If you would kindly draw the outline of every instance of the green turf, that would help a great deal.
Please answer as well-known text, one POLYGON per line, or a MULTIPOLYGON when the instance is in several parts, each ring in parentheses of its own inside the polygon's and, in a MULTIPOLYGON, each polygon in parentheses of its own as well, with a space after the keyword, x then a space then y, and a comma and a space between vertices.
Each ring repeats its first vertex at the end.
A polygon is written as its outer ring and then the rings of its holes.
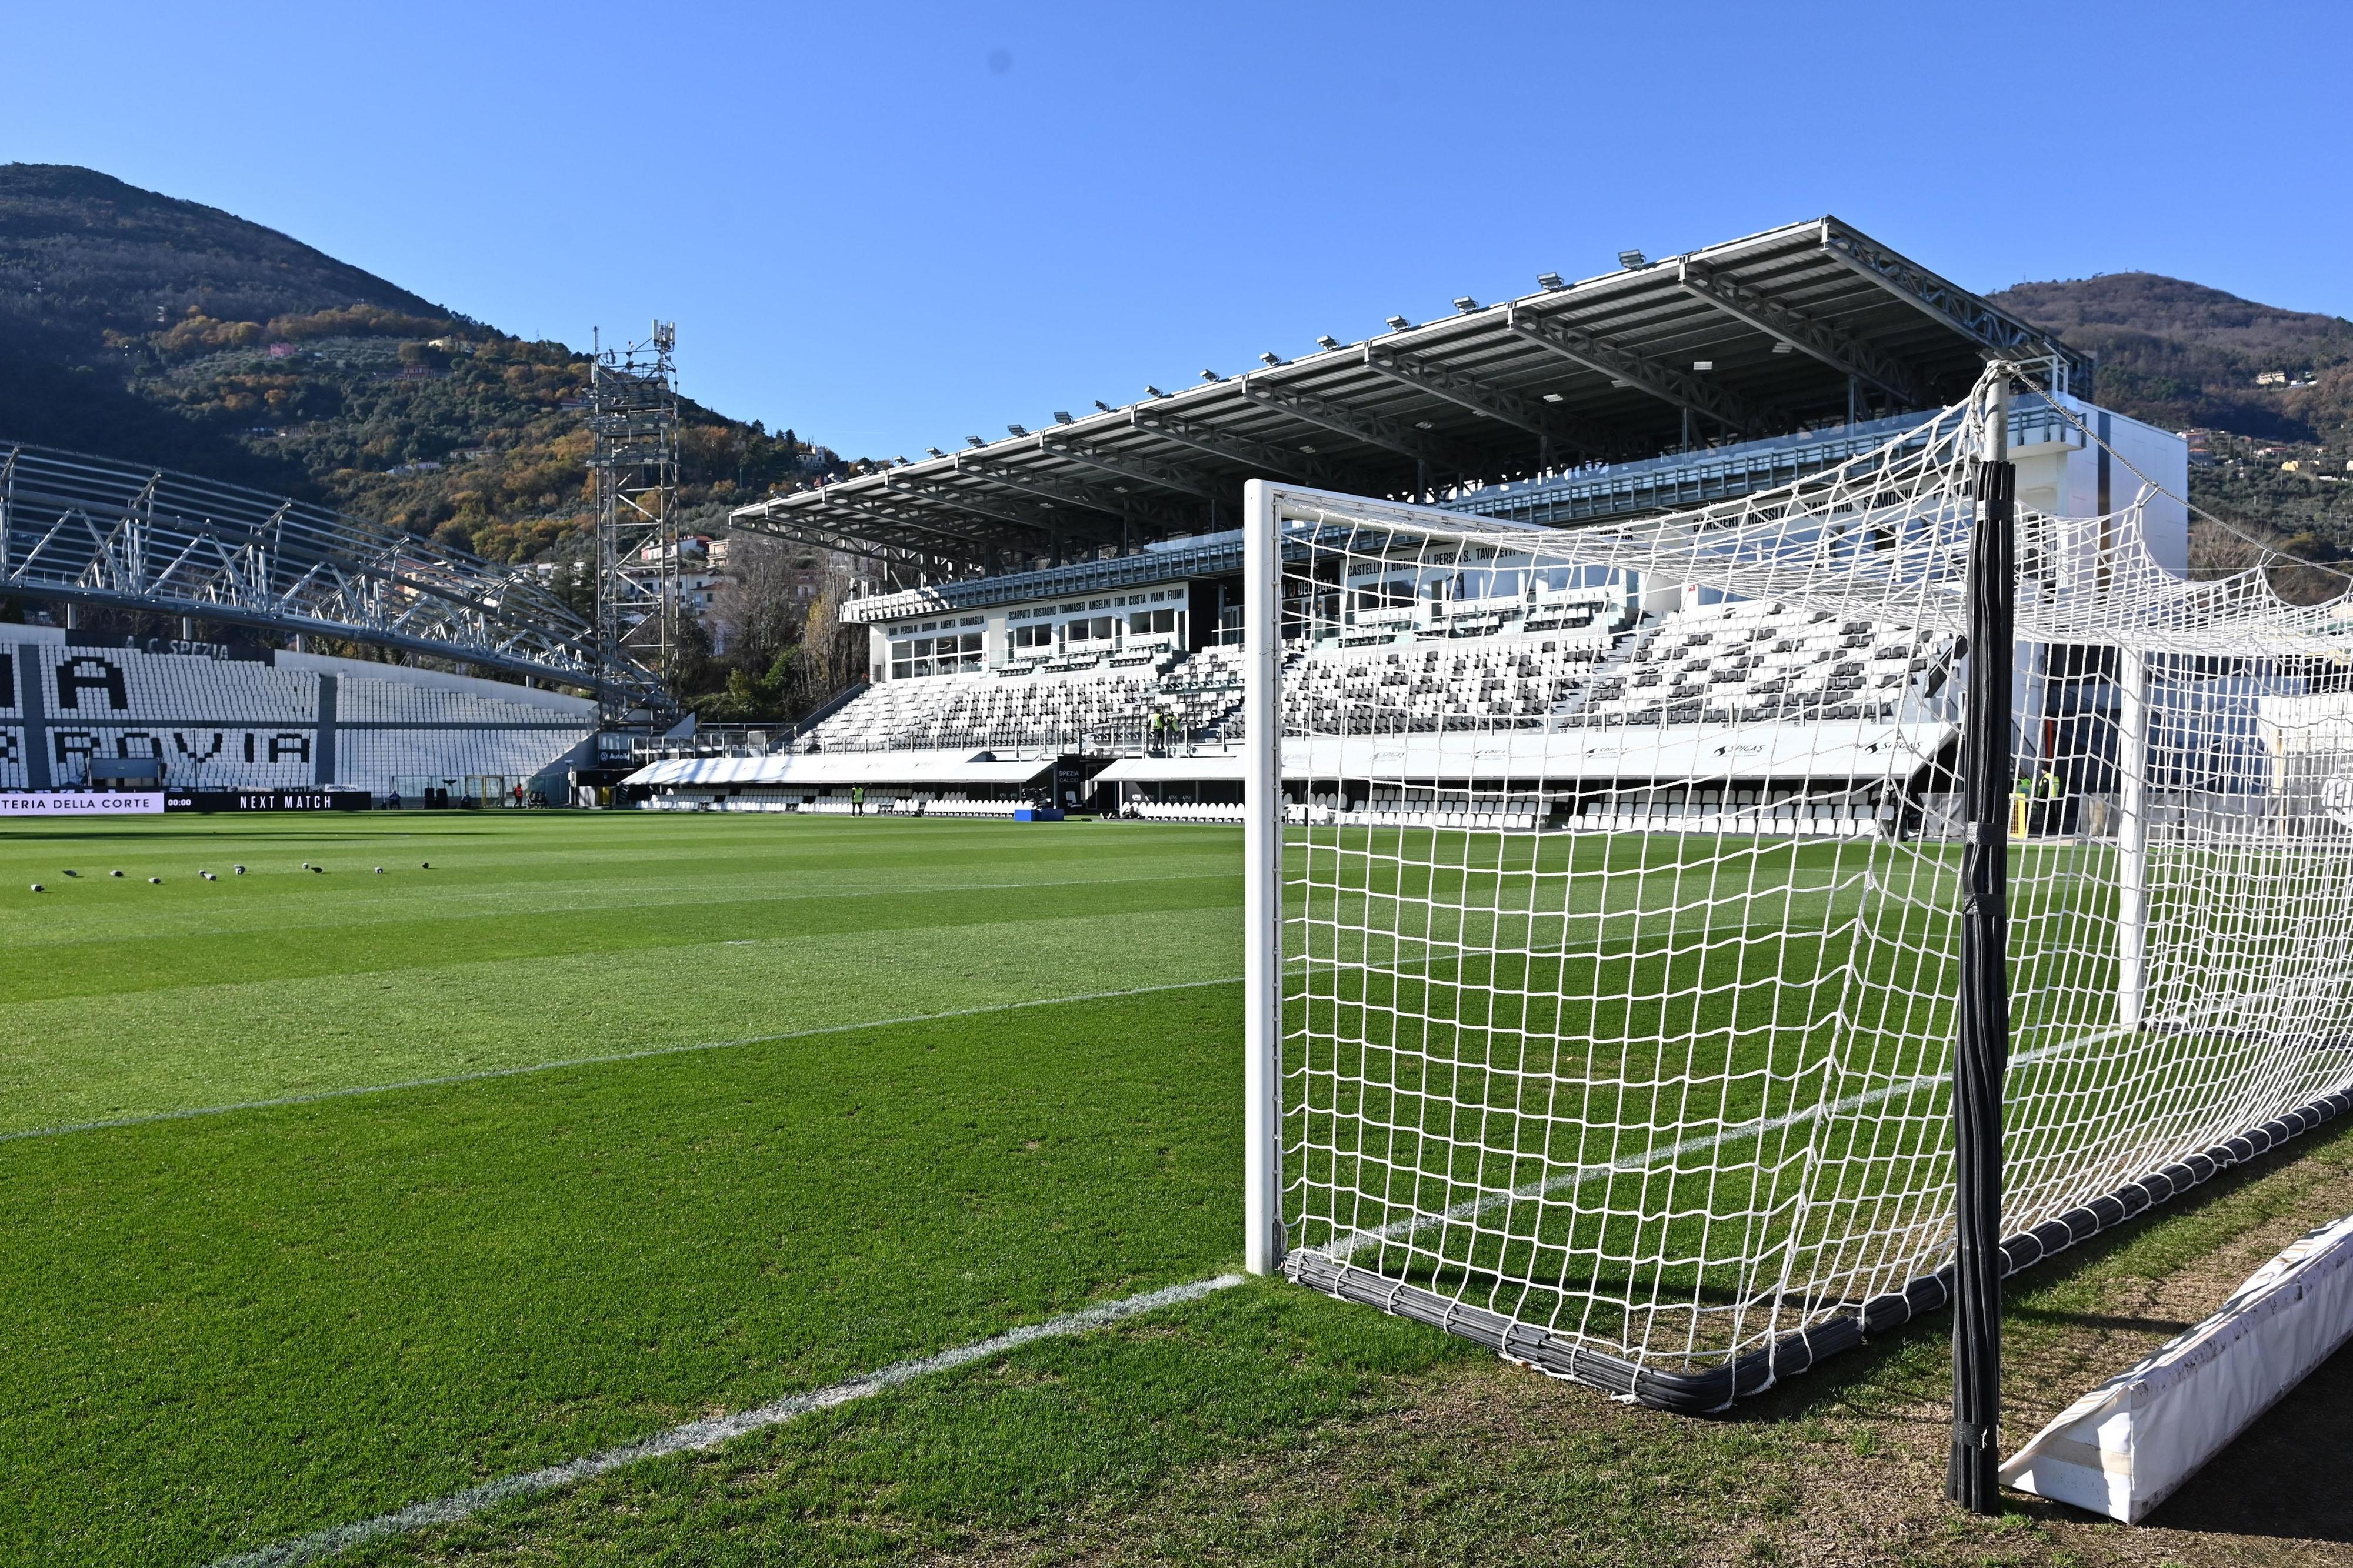
POLYGON ((7 882, 57 889, 5 894, 6 1122, 14 1131, 580 1057, 1023 1002, 1045 1005, 0 1142, 0 1321, 10 1325, 0 1400, 0 1562, 197 1563, 980 1336, 1103 1296, 1209 1273, 1236 1251, 1239 897, 1234 835, 1180 828, 489 816, 51 828, 0 838, 7 882))
MULTIPOLYGON (((689 816, 466 815, 13 826, 0 831, 0 1563, 199 1563, 617 1444, 1113 1296, 1230 1268, 1240 1247, 1240 835, 1228 828, 689 816)), ((1376 857, 1297 836, 1293 1018, 1316 1031, 1291 1058, 1312 1175, 1328 1233, 1535 1182, 1543 1198, 1382 1266, 1474 1294, 1511 1274, 1555 1279, 1552 1299, 1504 1303, 1593 1337, 1715 1353, 1758 1330, 1759 1281, 1899 1277, 1901 1245, 1857 1262, 1839 1239, 1937 1216, 1942 1090, 1910 1087, 1948 1034, 1950 853, 1869 844, 1392 834, 1376 857), (1876 1086, 1869 1116, 1793 1121, 1726 1152, 1659 1152, 1691 1131, 1812 1111, 1876 1086), (1588 1184, 1579 1167, 1657 1159, 1588 1184)), ((1419 1373, 1463 1352, 1432 1333, 1260 1283, 1107 1338, 1037 1350, 935 1397, 987 1408, 899 1437, 830 1415, 746 1448, 796 1466, 829 1434, 854 1434, 860 1458, 827 1464, 820 1531, 779 1527, 768 1494, 756 1546, 733 1547, 726 1499, 669 1498, 681 1563, 932 1551, 934 1538, 842 1527, 862 1504, 1043 1530, 1055 1507, 1324 1421, 1382 1379, 1419 1373), (1000 1398, 1007 1377, 1066 1382, 1000 1398)), ((2035 847, 2019 857, 2019 931, 2053 984, 2021 994, 2021 1048, 2087 1023, 2112 978, 2065 945, 2105 916, 2103 853, 2035 847)), ((2021 1067, 2020 1173, 2082 1174, 2077 1134, 2215 1042, 2179 1034, 2021 1067)), ((605 1560, 590 1529, 554 1558, 605 1560)))
POLYGON ((549 817, 491 816, 214 825, 216 819, 0 830, 0 1132, 1020 1001, 1229 977, 1239 973, 1239 877, 1229 832, 1071 825, 1057 843, 1017 842, 1007 825, 549 817))

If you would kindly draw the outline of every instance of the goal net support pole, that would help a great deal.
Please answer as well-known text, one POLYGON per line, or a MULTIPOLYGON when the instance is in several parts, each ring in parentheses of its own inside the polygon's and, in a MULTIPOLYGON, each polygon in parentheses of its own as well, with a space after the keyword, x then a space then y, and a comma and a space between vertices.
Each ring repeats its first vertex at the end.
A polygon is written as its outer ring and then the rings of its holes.
POLYGON ((1285 1249, 1281 1203, 1280 1046, 1282 1027, 1282 720, 1280 694, 1282 545, 1271 486, 1253 479, 1245 486, 1244 738, 1245 742, 1245 1006, 1246 1269, 1253 1274, 1271 1274, 1280 1268, 1285 1249))
POLYGON ((2117 663, 2118 708, 2117 939, 2118 982, 2117 1021, 2122 1029, 2137 1030, 2143 1020, 2147 984, 2147 937, 2148 912, 2147 838, 2149 731, 2147 655, 2140 649, 2120 649, 2117 663))
POLYGON ((1997 1512, 2000 1380, 2002 1100, 2010 1042, 2006 926, 2008 844, 2013 782, 2012 728, 2015 467, 2007 459, 2008 383, 1997 380, 1987 397, 1985 454, 1976 471, 1977 516, 1968 574, 1966 618, 1969 669, 1963 740, 1966 836, 1963 855, 1960 989, 1952 1103, 1957 1210, 1953 1342, 1954 1408, 1947 1495, 1978 1514, 1997 1512))

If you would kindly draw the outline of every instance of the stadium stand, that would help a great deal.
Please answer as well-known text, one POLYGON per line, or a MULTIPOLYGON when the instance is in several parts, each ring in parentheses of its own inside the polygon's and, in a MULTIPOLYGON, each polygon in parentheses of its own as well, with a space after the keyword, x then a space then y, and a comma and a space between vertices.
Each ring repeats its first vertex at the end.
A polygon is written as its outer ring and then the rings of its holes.
POLYGON ((807 733, 807 749, 823 752, 998 747, 1117 752, 1144 750, 1172 731, 1197 744, 1223 742, 1239 721, 1240 693, 1239 650, 1213 647, 1192 656, 1156 647, 1138 655, 1082 656, 1077 659, 1009 662, 984 673, 949 675, 879 684, 807 733), (1155 731, 1154 716, 1166 715, 1168 728, 1155 731))
MULTIPOLYGON (((1722 727, 1802 720, 1853 724, 1860 768, 1873 731, 1904 719, 1934 721, 1954 655, 1949 645, 1904 628, 1770 603, 1698 603, 1622 581, 1567 584, 1505 565, 1363 588, 1332 621, 1297 636, 1284 659, 1283 700, 1289 730, 1443 746, 1451 733, 1522 731, 1539 748, 1578 734, 1703 737, 1722 727)), ((1005 815, 1050 791, 1042 762, 1063 758, 1082 777, 1054 780, 1055 805, 1089 805, 1144 820, 1229 822, 1240 820, 1240 650, 1215 641, 1187 652, 1161 637, 1072 653, 1061 639, 1007 648, 989 627, 969 669, 963 651, 944 672, 884 678, 807 731, 789 749, 854 764, 871 812, 1005 815), (1020 776, 969 777, 1014 758, 1030 759, 1020 776)), ((1435 760, 1428 788, 1348 785, 1366 759, 1287 762, 1296 817, 1381 825, 1522 830, 1576 819, 1635 832, 1846 834, 1895 831, 1898 816, 1877 795, 1817 778, 1801 789, 1778 788, 1768 773, 1746 786, 1696 786, 1662 774, 1655 744, 1621 770, 1576 785, 1556 772, 1548 793, 1515 787, 1508 763, 1491 776, 1453 777, 1435 760)), ((636 775, 661 809, 848 810, 849 772, 823 781, 777 766, 675 758, 636 775)), ((1068 574, 1033 574, 1041 595, 1067 590, 1068 574)), ((1013 625, 1056 606, 1011 610, 1013 625)), ((877 652, 904 646, 880 633, 877 652)))
POLYGON ((1783 718, 1880 721, 1887 719, 1908 689, 1940 687, 1951 653, 1949 643, 1933 641, 1928 634, 1867 620, 1841 620, 1827 611, 1794 611, 1779 604, 1737 602, 1674 612, 1640 642, 1630 660, 1595 680, 1587 700, 1571 717, 1582 724, 1739 721, 1783 718))
MULTIPOLYGON (((1475 514, 1535 538, 1738 499, 1847 466, 1905 462, 1932 439, 1933 415, 1975 384, 1989 354, 2032 368, 2008 426, 2020 502, 2060 521, 2112 515, 2127 473, 2145 484, 2141 542, 2168 572, 2187 567, 2187 448, 2179 437, 2084 401, 2090 366, 2060 343, 1830 216, 1571 282, 1546 273, 1537 291, 1345 344, 1086 416, 1058 413, 1050 431, 1009 426, 1008 438, 771 498, 732 513, 733 525, 906 565, 913 585, 853 600, 843 617, 870 630, 869 688, 786 747, 825 754, 1054 761, 1054 778, 978 791, 983 799, 1050 786, 1054 802, 1158 819, 1234 820, 1240 801, 1242 538, 1232 525, 1249 478, 1475 514), (1801 326, 1836 320, 1837 344, 1801 326)), ((1719 603, 1702 586, 1540 557, 1489 532, 1472 548, 1419 555, 1382 543, 1377 505, 1366 537, 1294 539, 1285 552, 1324 552, 1315 575, 1284 588, 1282 714, 1284 785, 1293 813, 1406 825, 1521 827, 1602 819, 1630 831, 1902 832, 1946 785, 1933 763, 1887 807, 1889 731, 1933 742, 1948 724, 1955 648, 1876 620, 1768 603, 1719 603), (1805 725, 1818 749, 1801 759, 1772 733, 1805 725)), ((2041 721, 2029 738, 2081 785, 2107 765, 2078 744, 2116 699, 2103 680, 2036 668, 2025 678, 2041 721)), ((961 784, 944 760, 871 783, 936 806, 961 784)), ((717 802, 716 783, 648 772, 683 804, 717 802)), ((2090 547, 2064 531, 2030 545, 2051 570, 2090 547)))
POLYGON ((10 626, 0 635, 0 789, 77 788, 91 784, 93 760, 159 758, 167 788, 193 790, 342 789, 389 795, 403 779, 430 779, 454 790, 469 779, 498 779, 501 793, 543 774, 593 742, 598 721, 594 702, 532 688, 383 664, 257 648, 195 654, 72 643, 53 628, 10 626))

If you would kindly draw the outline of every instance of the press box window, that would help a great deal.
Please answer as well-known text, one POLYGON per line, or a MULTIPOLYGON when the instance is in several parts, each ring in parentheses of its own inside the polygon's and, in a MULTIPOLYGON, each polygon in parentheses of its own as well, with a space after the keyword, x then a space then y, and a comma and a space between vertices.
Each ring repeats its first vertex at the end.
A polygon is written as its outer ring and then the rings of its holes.
POLYGON ((1176 630, 1176 613, 1172 608, 1132 614, 1129 617, 1129 635, 1137 637, 1172 633, 1176 630))
POLYGON ((1046 624, 1017 626, 1012 628, 1012 643, 1016 650, 1049 650, 1054 646, 1053 626, 1046 624))
POLYGON ((951 673, 965 668, 979 668, 982 658, 982 634, 976 633, 915 639, 892 645, 892 678, 895 679, 951 673))

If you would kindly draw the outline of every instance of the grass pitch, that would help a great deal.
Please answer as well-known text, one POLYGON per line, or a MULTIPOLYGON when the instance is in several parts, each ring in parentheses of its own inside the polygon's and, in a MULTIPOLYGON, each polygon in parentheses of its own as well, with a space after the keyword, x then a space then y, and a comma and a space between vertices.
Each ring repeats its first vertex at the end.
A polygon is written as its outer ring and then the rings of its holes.
POLYGON ((492 815, 166 822, 10 830, 0 851, 0 1321, 9 1324, 0 1405, 0 1562, 199 1563, 970 1340, 1104 1296, 1210 1273, 1234 1252, 1239 870, 1230 833, 1197 829, 492 815))
MULTIPOLYGON (((1240 1244, 1240 842, 1232 829, 495 813, 0 827, 0 1563, 207 1563, 1107 1300, 1231 1268, 1240 1244)), ((728 1445, 351 1553, 351 1563, 740 1563, 851 1560, 1318 1561, 1339 1550, 1377 1561, 1712 1562, 1799 1548, 1813 1494, 1896 1456, 1940 1381, 1936 1327, 1816 1373, 1729 1425, 1662 1419, 1535 1379, 1436 1331, 1264 1281, 1085 1338, 1046 1343, 728 1445)), ((2311 1164, 2270 1164, 2024 1284, 2018 1342, 2076 1348, 2029 1365, 2057 1402, 2109 1366, 2037 1317, 2115 1322, 2144 1236, 2187 1257, 2353 1202, 2353 1137, 2336 1137, 2311 1164)), ((2016 1519, 2006 1533, 1915 1531, 1911 1561, 2104 1561, 2016 1519)), ((1902 1494, 1935 1492, 1934 1451, 1902 1494)))

